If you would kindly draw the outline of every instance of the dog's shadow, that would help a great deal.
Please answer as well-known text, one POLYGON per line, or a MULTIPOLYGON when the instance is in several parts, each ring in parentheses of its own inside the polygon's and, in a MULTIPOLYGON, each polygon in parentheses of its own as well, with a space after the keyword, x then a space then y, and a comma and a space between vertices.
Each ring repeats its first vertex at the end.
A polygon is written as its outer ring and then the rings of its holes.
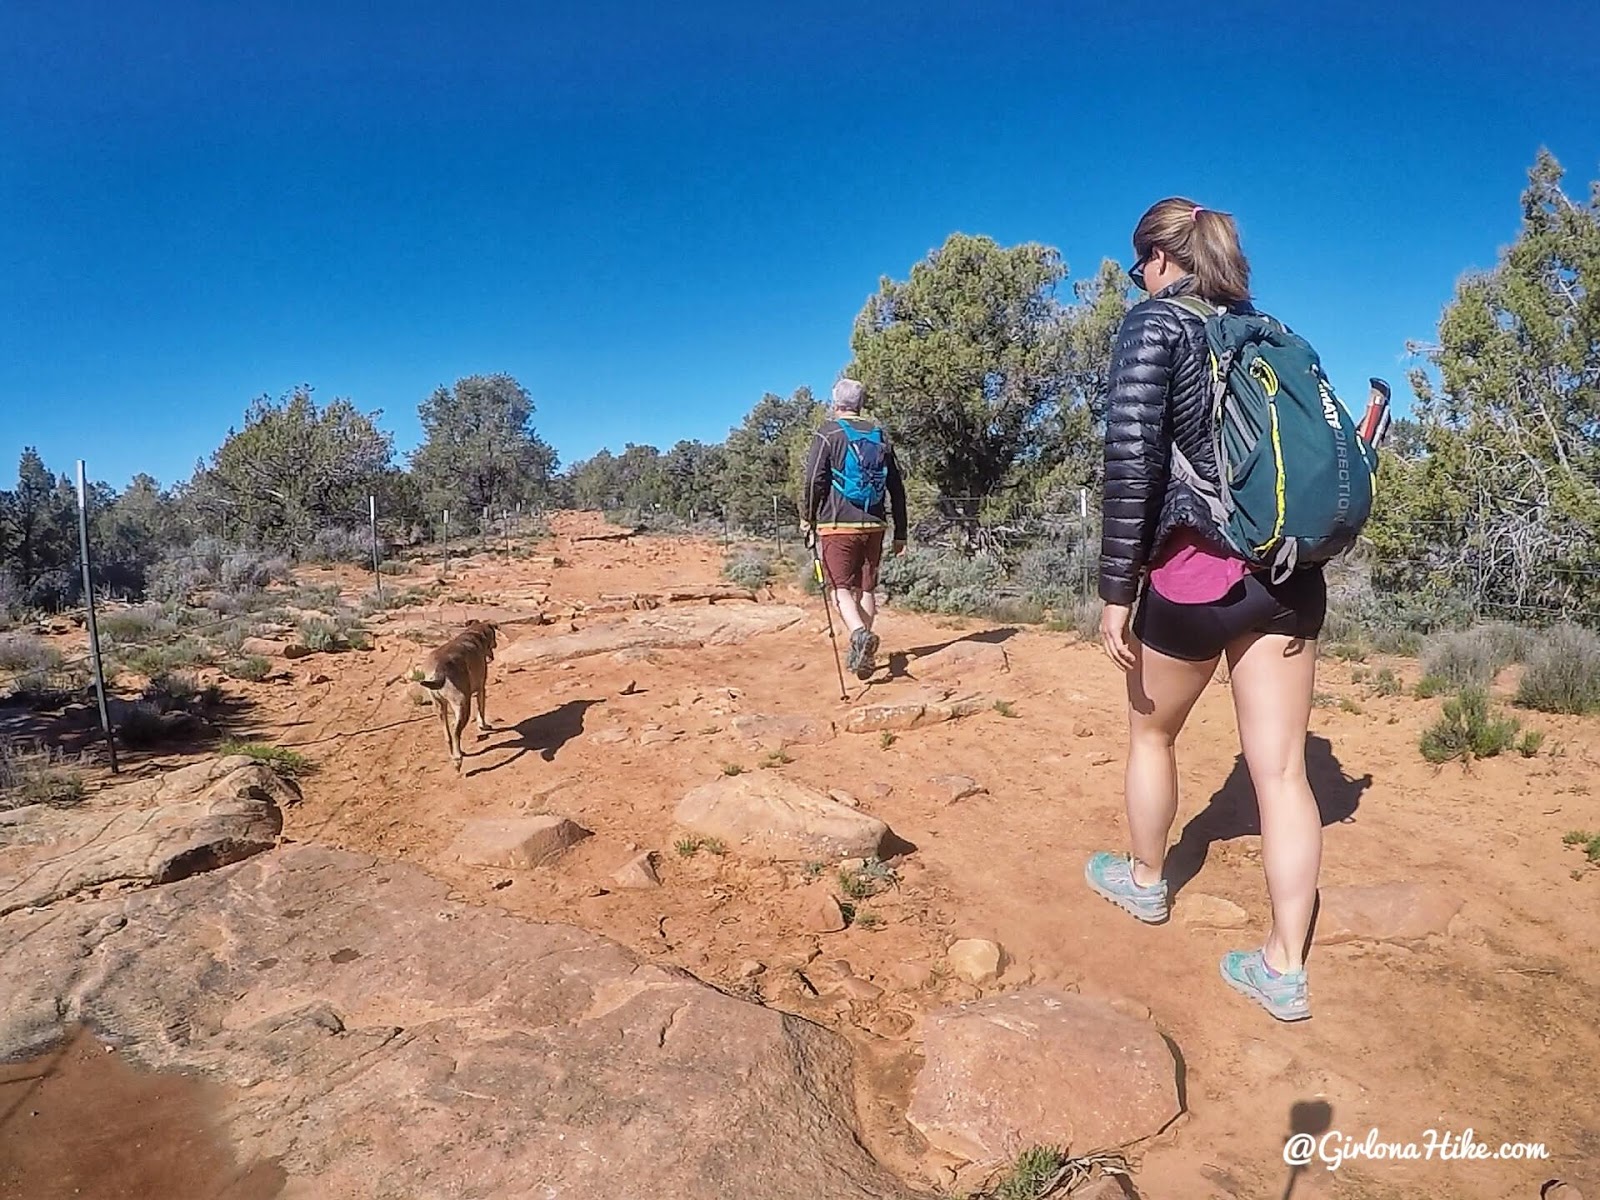
POLYGON ((516 751, 503 760, 468 771, 466 775, 473 776, 497 770, 514 762, 528 752, 538 752, 545 762, 553 761, 559 749, 584 732, 584 717, 589 708, 605 702, 597 699, 570 700, 554 710, 525 719, 510 727, 495 725, 493 733, 515 733, 515 739, 500 741, 476 750, 473 758, 508 749, 516 751))

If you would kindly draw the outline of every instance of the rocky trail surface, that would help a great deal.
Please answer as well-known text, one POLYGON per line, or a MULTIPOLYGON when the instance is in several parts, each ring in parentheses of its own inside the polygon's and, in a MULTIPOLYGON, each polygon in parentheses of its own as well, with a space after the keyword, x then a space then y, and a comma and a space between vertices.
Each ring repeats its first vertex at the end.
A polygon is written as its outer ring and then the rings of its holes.
POLYGON ((594 517, 567 516, 537 558, 468 560, 436 601, 376 620, 372 651, 297 659, 260 684, 231 683, 255 737, 303 753, 317 769, 294 785, 246 758, 135 758, 126 784, 104 780, 81 806, 0 813, 0 1072, 0 1198, 113 1195, 114 1180, 159 1194, 231 1197, 915 1197, 974 1191, 997 1164, 1033 1143, 1125 1153, 1146 1197, 1535 1197, 1548 1179, 1600 1196, 1600 879, 1560 844, 1566 830, 1600 827, 1596 722, 1544 717, 1545 752, 1435 769, 1415 749, 1437 705, 1375 692, 1343 663, 1324 661, 1309 763, 1327 831, 1309 1023, 1281 1027, 1221 985, 1220 953, 1258 943, 1268 919, 1253 798, 1238 755, 1225 679, 1203 697, 1179 750, 1184 796, 1172 861, 1173 921, 1144 928, 1090 894, 1080 880, 1086 854, 1123 844, 1121 679, 1095 648, 1063 634, 886 612, 883 670, 840 703, 820 602, 785 583, 751 594, 721 583, 722 547, 683 539, 609 536, 594 517), (437 721, 404 678, 427 645, 482 614, 503 622, 487 698, 493 732, 469 730, 464 773, 452 770, 437 721), (1544 1142, 1547 1160, 1349 1162, 1290 1170, 1282 1149, 1294 1132, 1406 1143, 1470 1128, 1479 1143, 1544 1142))

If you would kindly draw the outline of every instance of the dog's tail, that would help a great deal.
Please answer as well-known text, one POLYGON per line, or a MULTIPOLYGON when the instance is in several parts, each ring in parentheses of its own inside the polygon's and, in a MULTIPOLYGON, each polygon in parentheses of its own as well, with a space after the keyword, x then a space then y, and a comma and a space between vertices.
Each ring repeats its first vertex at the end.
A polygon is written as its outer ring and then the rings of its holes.
POLYGON ((438 676, 430 677, 422 677, 416 672, 398 675, 387 681, 385 687, 390 686, 403 680, 417 684, 432 691, 438 691, 442 689, 445 683, 444 679, 438 676))

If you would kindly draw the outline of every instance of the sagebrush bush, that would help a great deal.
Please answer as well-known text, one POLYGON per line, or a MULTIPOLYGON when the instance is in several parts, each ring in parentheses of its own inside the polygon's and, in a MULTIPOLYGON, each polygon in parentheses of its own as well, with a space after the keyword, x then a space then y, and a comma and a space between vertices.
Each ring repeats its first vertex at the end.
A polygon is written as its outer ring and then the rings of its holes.
POLYGON ((1454 688, 1489 687, 1504 668, 1523 658, 1529 645, 1529 634, 1527 630, 1501 621, 1437 636, 1426 647, 1423 659, 1425 675, 1440 680, 1454 688))
POLYGON ((1514 746, 1520 725, 1515 719, 1491 715, 1487 691, 1477 687, 1468 687, 1446 702, 1440 719, 1423 733, 1420 743, 1421 752, 1430 763, 1439 764, 1458 758, 1467 763, 1476 758, 1494 757, 1514 746))
POLYGON ((1561 625, 1537 636, 1528 652, 1516 699, 1520 706, 1546 712, 1572 714, 1584 714, 1600 709, 1600 637, 1590 630, 1574 625, 1561 625))
POLYGON ((753 590, 763 587, 771 578, 773 571, 773 562, 770 553, 748 550, 738 550, 731 554, 724 563, 723 574, 730 581, 740 586, 753 590))
POLYGON ((61 661, 61 653, 35 635, 24 633, 0 633, 0 672, 12 674, 24 674, 53 671, 59 668, 61 661))
POLYGON ((998 597, 1003 574, 998 563, 986 556, 968 557, 952 551, 914 549, 902 557, 885 558, 882 576, 884 588, 903 606, 915 610, 957 615, 967 615, 985 611, 998 597))
POLYGON ((0 811, 39 803, 61 807, 75 803, 83 798, 85 791, 81 775, 60 753, 41 749, 29 751, 23 749, 10 739, 0 739, 0 811))
POLYGON ((272 672, 272 665, 268 659, 254 655, 231 660, 225 664, 224 670, 231 678, 253 682, 259 682, 267 678, 272 672))
POLYGON ((318 530, 311 540, 310 544, 302 549, 301 556, 305 561, 317 564, 347 563, 369 565, 373 555, 373 543, 369 529, 330 528, 318 530))
POLYGON ((291 574, 289 561, 285 556, 238 546, 214 537, 201 537, 186 549, 165 551, 147 573, 146 593, 159 602, 186 602, 197 590, 214 589, 235 593, 252 593, 267 587, 270 583, 287 581, 291 574))
POLYGON ((163 605, 147 603, 124 609, 110 611, 96 617, 101 638, 112 643, 135 644, 175 633, 178 624, 163 605))
POLYGON ((121 662, 127 667, 151 678, 155 678, 171 672, 210 664, 214 657, 212 650, 204 641, 192 636, 184 636, 173 642, 129 648, 120 652, 121 662))
POLYGON ((1028 594, 1043 601, 1051 597, 1079 596, 1083 593, 1085 577, 1083 556, 1078 548, 1059 545, 1046 545, 1025 552, 1018 561, 1013 578, 1028 594))
POLYGON ((339 638, 337 630, 331 623, 317 618, 306 618, 299 623, 299 641, 312 651, 329 651, 339 648, 339 638))

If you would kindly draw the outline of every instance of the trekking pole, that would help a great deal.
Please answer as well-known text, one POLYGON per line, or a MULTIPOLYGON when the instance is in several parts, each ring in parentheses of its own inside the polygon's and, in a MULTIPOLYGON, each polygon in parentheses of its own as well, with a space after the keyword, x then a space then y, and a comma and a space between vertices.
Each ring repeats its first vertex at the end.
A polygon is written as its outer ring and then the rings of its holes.
POLYGON ((840 692, 840 701, 847 701, 848 697, 831 614, 832 603, 824 576, 824 570, 818 549, 817 536, 814 529, 808 529, 805 535, 805 541, 813 556, 813 573, 822 596, 830 641, 835 660, 840 692))

